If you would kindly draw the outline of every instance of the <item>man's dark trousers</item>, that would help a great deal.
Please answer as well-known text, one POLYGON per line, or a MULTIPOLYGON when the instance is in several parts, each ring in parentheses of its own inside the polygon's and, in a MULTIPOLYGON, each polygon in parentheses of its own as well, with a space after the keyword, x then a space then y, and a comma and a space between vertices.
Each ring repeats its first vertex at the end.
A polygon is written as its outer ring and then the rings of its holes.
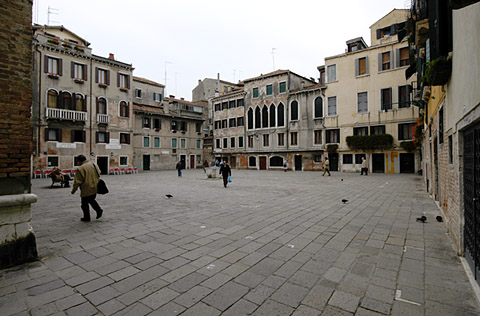
POLYGON ((84 197, 81 197, 81 207, 84 214, 84 219, 89 220, 90 220, 90 216, 89 205, 89 203, 96 212, 97 212, 97 216, 103 212, 103 211, 95 199, 96 199, 96 194, 88 196, 84 197))

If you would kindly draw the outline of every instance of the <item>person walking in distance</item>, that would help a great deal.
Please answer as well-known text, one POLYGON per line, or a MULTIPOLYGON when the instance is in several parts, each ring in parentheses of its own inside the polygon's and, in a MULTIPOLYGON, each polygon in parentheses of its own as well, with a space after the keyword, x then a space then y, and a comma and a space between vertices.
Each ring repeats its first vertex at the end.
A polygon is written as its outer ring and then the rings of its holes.
POLYGON ((97 185, 100 177, 100 171, 99 166, 87 160, 84 155, 79 155, 77 159, 81 165, 77 168, 74 179, 73 187, 71 193, 74 194, 80 187, 81 205, 83 213, 82 221, 86 222, 90 221, 90 214, 89 206, 90 204, 97 214, 96 219, 102 218, 103 210, 99 205, 96 200, 97 189, 97 185))
POLYGON ((323 165, 324 169, 324 171, 322 175, 323 176, 326 174, 324 173, 328 173, 328 177, 329 176, 331 175, 329 169, 329 161, 328 157, 325 157, 325 160, 323 165))
POLYGON ((222 175, 223 179, 224 187, 226 188, 228 183, 228 179, 230 175, 231 177, 231 169, 227 162, 225 161, 224 161, 222 166, 220 169, 220 174, 222 175))
POLYGON ((361 174, 362 176, 365 171, 365 175, 368 175, 368 165, 367 161, 363 156, 362 158, 361 170, 361 174))
POLYGON ((177 165, 176 163, 176 168, 178 173, 178 177, 182 177, 182 172, 183 166, 182 161, 178 161, 177 165))

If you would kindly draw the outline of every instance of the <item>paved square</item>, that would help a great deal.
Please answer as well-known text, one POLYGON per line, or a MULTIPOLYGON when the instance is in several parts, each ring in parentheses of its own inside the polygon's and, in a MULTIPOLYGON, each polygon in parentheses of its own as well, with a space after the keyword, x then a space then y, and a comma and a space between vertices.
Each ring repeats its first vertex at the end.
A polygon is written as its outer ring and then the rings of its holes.
POLYGON ((320 172, 232 171, 233 182, 225 190, 221 180, 207 179, 202 170, 185 170, 180 179, 174 170, 128 175, 104 176, 111 193, 96 198, 105 211, 102 219, 87 223, 81 222, 80 195, 71 196, 70 189, 50 188, 50 179, 32 179, 32 192, 38 196, 38 202, 32 205, 33 223, 40 261, 0 271, 0 315, 335 315, 480 315, 480 309, 472 288, 442 224, 433 220, 439 211, 426 193, 419 176, 374 174, 368 175, 332 173, 332 177, 322 177, 320 172), (416 221, 416 217, 426 214, 428 219, 425 224, 416 221))

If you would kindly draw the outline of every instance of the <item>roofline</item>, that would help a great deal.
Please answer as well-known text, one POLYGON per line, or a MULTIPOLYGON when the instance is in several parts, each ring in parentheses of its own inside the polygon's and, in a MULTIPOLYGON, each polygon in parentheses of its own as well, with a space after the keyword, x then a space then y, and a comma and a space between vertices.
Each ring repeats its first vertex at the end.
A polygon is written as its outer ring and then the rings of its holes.
POLYGON ((58 29, 62 31, 65 30, 69 32, 77 37, 87 44, 86 46, 88 47, 91 43, 79 36, 75 33, 66 28, 62 25, 53 26, 47 25, 43 25, 35 24, 31 27, 35 30, 40 29, 48 29, 46 28, 54 29, 58 29))
MULTIPOLYGON (((351 55, 364 52, 369 50, 373 50, 384 46, 390 46, 396 44, 397 44, 408 41, 408 38, 406 37, 400 42, 397 41, 373 46, 367 47, 361 50, 351 52, 343 53, 336 55, 326 57, 323 59, 327 60, 344 56, 351 55)), ((322 66, 318 66, 317 68, 320 67, 322 66)))
MULTIPOLYGON (((369 28, 372 28, 373 25, 377 23, 388 15, 395 11, 396 10, 407 11, 407 13, 411 10, 407 9, 401 9, 395 8, 393 9, 389 12, 373 23, 369 28)), ((407 17, 406 20, 408 19, 407 17)))
POLYGON ((146 78, 136 76, 132 76, 132 77, 134 81, 138 81, 149 84, 155 85, 160 87, 164 87, 166 86, 162 84, 146 78))
POLYGON ((253 81, 265 79, 271 77, 273 77, 285 74, 293 74, 310 82, 316 83, 313 81, 312 80, 307 78, 292 71, 288 70, 277 70, 273 72, 271 72, 266 74, 251 78, 243 80, 244 84, 245 83, 253 81))

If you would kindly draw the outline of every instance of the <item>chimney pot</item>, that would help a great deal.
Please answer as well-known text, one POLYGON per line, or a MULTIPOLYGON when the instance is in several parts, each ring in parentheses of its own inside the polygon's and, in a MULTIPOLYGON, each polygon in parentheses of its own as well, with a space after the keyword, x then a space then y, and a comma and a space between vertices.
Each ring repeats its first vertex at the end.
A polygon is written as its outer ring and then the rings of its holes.
POLYGON ((181 97, 180 100, 184 100, 184 97, 181 97))
POLYGON ((173 95, 169 95, 169 98, 175 98, 175 96, 173 95))
POLYGON ((114 54, 113 53, 109 53, 109 58, 107 59, 114 60, 116 60, 114 58, 114 54))

